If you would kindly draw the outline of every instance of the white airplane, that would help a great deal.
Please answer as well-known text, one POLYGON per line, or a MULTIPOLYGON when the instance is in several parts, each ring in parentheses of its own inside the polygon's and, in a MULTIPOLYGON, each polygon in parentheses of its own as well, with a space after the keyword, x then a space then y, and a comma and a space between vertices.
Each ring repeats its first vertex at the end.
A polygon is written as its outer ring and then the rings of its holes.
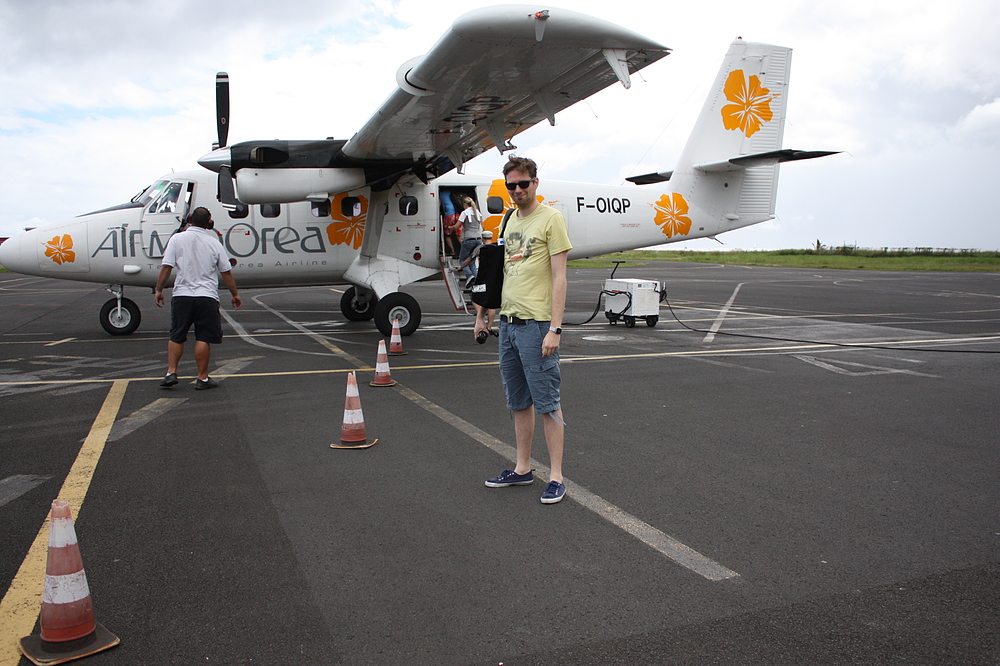
MULTIPOLYGON (((556 113, 618 81, 628 88, 631 74, 670 54, 668 48, 619 26, 571 11, 506 4, 463 14, 427 54, 403 64, 396 76, 398 87, 351 140, 247 141, 228 146, 228 76, 217 76, 218 148, 198 161, 208 169, 165 175, 127 203, 22 233, 0 245, 0 264, 17 273, 108 284, 114 296, 101 307, 100 324, 112 335, 129 335, 141 323, 139 306, 123 296, 124 286, 154 287, 167 240, 197 205, 210 210, 241 287, 349 284, 341 300, 341 311, 349 321, 371 320, 385 336, 397 319, 402 336, 414 333, 422 315, 417 300, 399 289, 416 281, 444 276, 457 308, 465 304, 454 274, 454 263, 442 253, 442 206, 453 193, 472 196, 486 216, 485 227, 496 232, 503 213, 512 205, 502 178, 463 176, 466 162, 493 147, 508 152, 513 136, 546 119, 554 126, 556 113)), ((633 185, 619 187, 543 180, 544 202, 564 212, 576 258, 720 234, 774 218, 779 162, 826 156, 831 152, 782 150, 791 49, 734 40, 674 171, 629 178, 633 185)))

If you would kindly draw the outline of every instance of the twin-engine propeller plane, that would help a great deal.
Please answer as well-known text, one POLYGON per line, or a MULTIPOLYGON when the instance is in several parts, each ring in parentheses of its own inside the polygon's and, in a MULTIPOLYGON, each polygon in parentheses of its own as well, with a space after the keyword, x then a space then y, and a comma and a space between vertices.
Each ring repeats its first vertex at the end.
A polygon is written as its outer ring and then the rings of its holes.
MULTIPOLYGON (((514 149, 511 138, 545 119, 554 125, 556 113, 619 81, 628 89, 631 75, 668 55, 671 50, 618 25, 570 11, 506 5, 472 11, 459 18, 427 54, 406 63, 397 71, 397 88, 351 140, 247 141, 227 146, 229 118, 228 77, 222 72, 217 79, 218 148, 198 160, 207 170, 168 174, 145 189, 130 202, 23 233, 0 245, 0 264, 18 273, 108 284, 114 297, 101 308, 101 324, 111 335, 127 335, 139 327, 140 309, 122 293, 125 286, 154 287, 166 243, 196 206, 209 208, 241 287, 348 284, 340 305, 347 320, 372 320, 385 336, 397 319, 402 336, 414 333, 422 315, 417 301, 399 289, 407 284, 450 273, 442 249, 442 217, 452 195, 470 195, 486 213, 485 227, 495 232, 510 201, 503 180, 463 175, 466 162, 495 146, 502 153, 514 149)), ((545 201, 565 214, 575 258, 719 234, 774 218, 778 163, 832 154, 781 149, 787 100, 791 49, 739 40, 733 42, 675 170, 630 178, 633 185, 622 187, 544 181, 545 201)))

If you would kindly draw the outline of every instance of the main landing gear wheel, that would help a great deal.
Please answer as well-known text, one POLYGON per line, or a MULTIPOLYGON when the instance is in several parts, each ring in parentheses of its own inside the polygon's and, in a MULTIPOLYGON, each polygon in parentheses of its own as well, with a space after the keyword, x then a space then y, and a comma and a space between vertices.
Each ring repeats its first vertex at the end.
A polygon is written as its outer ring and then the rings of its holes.
POLYGON ((388 336, 392 335, 393 321, 397 319, 401 336, 409 336, 417 330, 421 317, 420 307, 414 297, 402 292, 393 292, 380 299, 374 309, 374 318, 376 326, 383 335, 388 336))
POLYGON ((118 309, 118 301, 115 297, 107 301, 102 307, 100 313, 100 322, 105 331, 114 336, 130 335, 139 327, 141 319, 140 309, 132 300, 122 297, 121 302, 121 310, 118 309))
POLYGON ((375 315, 378 298, 373 292, 367 301, 363 303, 357 300, 357 288, 351 287, 344 292, 340 304, 343 315, 350 321, 367 321, 372 319, 375 315))

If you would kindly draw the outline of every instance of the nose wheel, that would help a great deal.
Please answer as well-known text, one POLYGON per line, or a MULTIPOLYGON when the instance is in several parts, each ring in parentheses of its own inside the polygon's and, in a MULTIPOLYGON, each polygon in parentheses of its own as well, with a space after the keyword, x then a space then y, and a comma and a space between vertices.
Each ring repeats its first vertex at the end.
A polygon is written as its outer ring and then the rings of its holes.
POLYGON ((131 334, 138 328, 141 320, 141 313, 139 307, 131 300, 124 297, 110 299, 102 306, 100 314, 100 322, 105 331, 114 336, 122 336, 131 334))

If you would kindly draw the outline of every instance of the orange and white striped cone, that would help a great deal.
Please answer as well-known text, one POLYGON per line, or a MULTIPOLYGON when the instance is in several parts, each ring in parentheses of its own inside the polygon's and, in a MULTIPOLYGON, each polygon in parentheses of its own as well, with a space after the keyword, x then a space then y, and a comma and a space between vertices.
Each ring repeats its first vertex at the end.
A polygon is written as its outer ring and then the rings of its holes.
POLYGON ((119 644, 121 640, 95 621, 91 598, 68 502, 56 499, 52 503, 46 576, 44 585, 40 615, 41 634, 22 638, 19 643, 22 653, 35 664, 44 665, 62 663, 93 654, 119 644))
POLYGON ((406 355, 407 353, 403 349, 398 319, 394 319, 388 351, 388 355, 395 356, 406 355))
POLYGON ((379 344, 376 365, 375 376, 372 382, 370 382, 370 386, 377 387, 390 387, 396 385, 397 382, 392 379, 388 362, 386 348, 384 340, 379 340, 379 344))
POLYGON ((369 441, 366 436, 366 431, 355 374, 353 371, 348 374, 344 416, 340 443, 331 444, 331 448, 344 449, 368 448, 372 446, 378 441, 377 439, 369 441))

